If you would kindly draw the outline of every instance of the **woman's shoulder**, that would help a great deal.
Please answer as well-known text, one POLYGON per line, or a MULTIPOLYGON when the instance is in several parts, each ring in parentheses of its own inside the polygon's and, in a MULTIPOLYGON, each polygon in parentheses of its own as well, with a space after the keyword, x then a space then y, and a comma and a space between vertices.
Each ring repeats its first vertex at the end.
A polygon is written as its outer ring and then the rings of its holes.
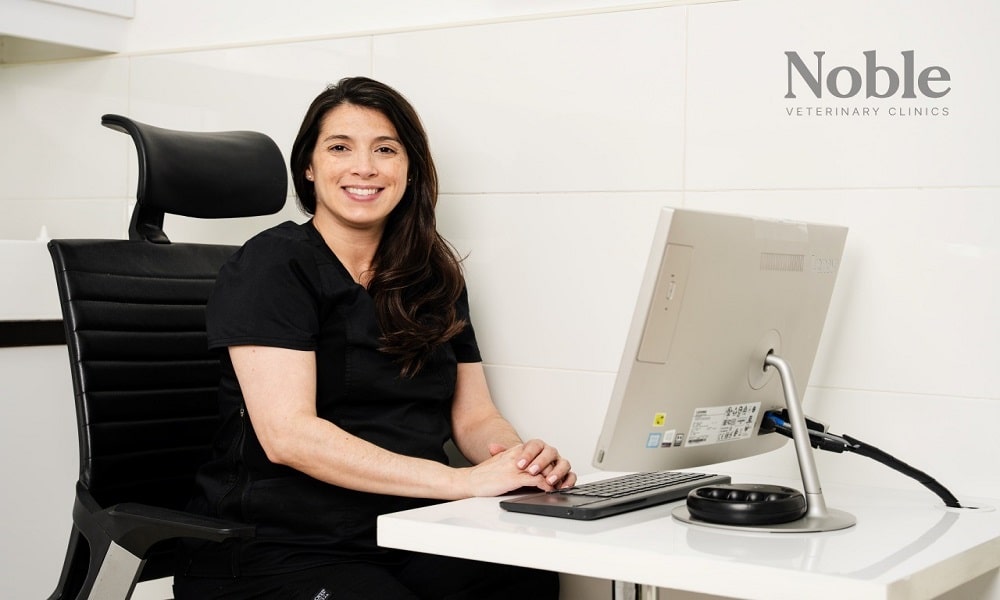
POLYGON ((248 260, 268 262, 281 261, 286 261, 291 258, 299 258, 314 257, 316 253, 316 245, 308 231, 309 223, 300 224, 290 221, 286 221, 257 233, 243 244, 239 251, 233 256, 235 260, 248 260))
POLYGON ((281 246, 295 246, 295 245, 308 242, 310 238, 307 232, 308 223, 299 224, 292 221, 285 221, 262 231, 256 234, 245 243, 243 247, 252 246, 270 245, 281 246))
POLYGON ((224 276, 231 273, 263 272, 286 269, 292 265, 308 266, 316 262, 315 253, 311 246, 307 233, 303 231, 303 225, 288 221, 259 232, 248 240, 229 258, 220 275, 224 276))
POLYGON ((257 280, 261 282, 281 282, 303 284, 316 293, 340 288, 343 277, 339 274, 338 263, 310 222, 298 223, 288 221, 269 228, 257 234, 245 243, 230 259, 220 274, 221 279, 257 280))

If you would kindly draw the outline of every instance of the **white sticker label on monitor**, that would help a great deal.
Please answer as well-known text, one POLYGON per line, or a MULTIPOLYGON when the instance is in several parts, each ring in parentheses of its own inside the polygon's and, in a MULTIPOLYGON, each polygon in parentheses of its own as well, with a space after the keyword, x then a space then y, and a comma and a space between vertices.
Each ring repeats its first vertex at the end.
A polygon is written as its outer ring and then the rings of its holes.
POLYGON ((694 413, 688 435, 686 446, 700 446, 728 442, 750 438, 753 434, 756 417, 760 410, 761 403, 750 403, 736 405, 699 408, 694 413))

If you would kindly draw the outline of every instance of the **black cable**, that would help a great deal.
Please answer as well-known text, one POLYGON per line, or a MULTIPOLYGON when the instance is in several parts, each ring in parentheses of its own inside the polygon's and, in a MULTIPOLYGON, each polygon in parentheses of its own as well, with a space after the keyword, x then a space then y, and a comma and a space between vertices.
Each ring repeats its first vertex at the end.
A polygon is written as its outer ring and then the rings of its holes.
MULTIPOLYGON (((898 459, 878 448, 845 434, 836 435, 823 431, 809 428, 809 436, 812 447, 837 453, 850 452, 865 456, 914 479, 932 491, 943 500, 946 506, 953 508, 962 508, 961 504, 951 492, 928 474, 898 459)), ((762 431, 772 430, 788 437, 793 437, 790 424, 774 412, 769 411, 766 415, 762 431)))
POLYGON ((850 443, 849 451, 872 459, 914 479, 938 495, 944 502, 946 506, 953 508, 961 508, 961 505, 955 496, 941 484, 925 472, 915 468, 879 449, 847 435, 843 433, 842 437, 850 443))

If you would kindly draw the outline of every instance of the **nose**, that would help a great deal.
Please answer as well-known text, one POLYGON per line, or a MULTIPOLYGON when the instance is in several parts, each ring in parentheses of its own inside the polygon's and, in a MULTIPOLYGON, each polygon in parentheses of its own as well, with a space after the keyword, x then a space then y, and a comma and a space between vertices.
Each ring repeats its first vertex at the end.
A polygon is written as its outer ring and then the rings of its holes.
POLYGON ((377 174, 377 170, 374 159, 371 153, 361 152, 356 155, 356 160, 354 161, 353 170, 356 175, 363 177, 371 177, 377 174))

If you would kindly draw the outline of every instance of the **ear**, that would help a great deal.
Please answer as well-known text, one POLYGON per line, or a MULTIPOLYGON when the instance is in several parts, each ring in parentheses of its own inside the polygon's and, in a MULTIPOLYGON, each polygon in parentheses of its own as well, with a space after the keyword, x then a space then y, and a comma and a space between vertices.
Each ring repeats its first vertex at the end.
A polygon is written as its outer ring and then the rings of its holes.
POLYGON ((309 181, 314 181, 314 177, 313 170, 311 164, 306 168, 305 173, 305 178, 309 181))

